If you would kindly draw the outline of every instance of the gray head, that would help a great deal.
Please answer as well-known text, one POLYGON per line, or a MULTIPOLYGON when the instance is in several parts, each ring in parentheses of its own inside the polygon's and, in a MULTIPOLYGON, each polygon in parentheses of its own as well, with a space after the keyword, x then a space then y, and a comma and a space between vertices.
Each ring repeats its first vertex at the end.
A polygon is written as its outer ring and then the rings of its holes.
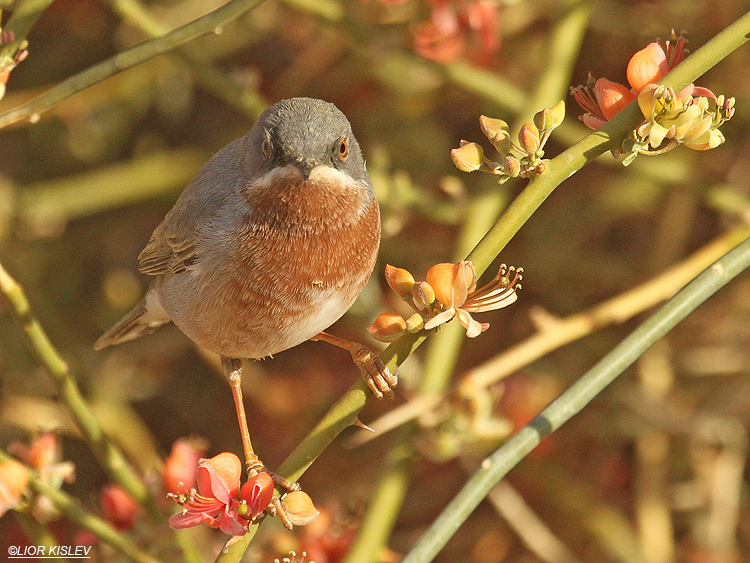
POLYGON ((264 111, 248 135, 245 147, 246 164, 256 177, 262 176, 275 168, 290 165, 295 166, 305 180, 316 165, 330 166, 360 181, 370 184, 359 145, 352 132, 350 123, 342 112, 333 104, 316 99, 306 98, 294 98, 281 101, 264 111))

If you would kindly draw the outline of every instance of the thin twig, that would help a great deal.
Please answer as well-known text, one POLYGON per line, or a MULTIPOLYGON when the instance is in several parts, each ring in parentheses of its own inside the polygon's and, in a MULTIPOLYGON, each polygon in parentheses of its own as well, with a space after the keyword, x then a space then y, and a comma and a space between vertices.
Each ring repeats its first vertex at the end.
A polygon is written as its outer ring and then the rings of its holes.
POLYGON ((0 128, 23 119, 37 120, 41 112, 82 90, 107 78, 163 53, 167 52, 201 35, 216 31, 243 13, 260 4, 264 0, 233 0, 206 15, 180 27, 165 35, 142 43, 124 51, 61 82, 44 94, 25 104, 0 115, 0 128))

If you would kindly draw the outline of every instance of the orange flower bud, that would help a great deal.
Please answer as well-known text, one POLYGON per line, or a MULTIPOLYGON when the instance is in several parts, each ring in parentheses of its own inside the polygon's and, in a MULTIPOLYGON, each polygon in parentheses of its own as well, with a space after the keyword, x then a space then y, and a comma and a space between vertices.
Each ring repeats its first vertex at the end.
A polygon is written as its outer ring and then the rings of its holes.
POLYGON ((305 525, 311 522, 318 516, 319 512, 315 507, 310 497, 304 492, 299 490, 290 492, 281 499, 281 505, 290 521, 293 525, 300 526, 305 525))
POLYGON ((10 460, 0 463, 0 517, 9 509, 14 507, 21 499, 29 481, 29 475, 28 470, 25 465, 15 460, 10 460))
POLYGON ((205 456, 205 445, 198 440, 178 439, 173 444, 170 455, 165 462, 163 472, 163 483, 167 492, 175 494, 186 494, 196 486, 196 470, 199 460, 205 456))
POLYGON ((626 87, 618 83, 610 81, 604 78, 599 78, 595 84, 596 98, 602 112, 608 121, 615 115, 635 99, 635 95, 626 87))
POLYGON ((471 172, 479 169, 484 161, 484 155, 482 147, 476 143, 462 143, 462 145, 458 148, 451 150, 451 157, 456 167, 463 172, 471 172))
POLYGON ((406 325, 404 319, 396 313, 391 312, 387 312, 379 315, 373 324, 367 329, 375 340, 383 342, 392 342, 402 335, 406 329, 406 325))
POLYGON ((117 530, 122 531, 131 529, 140 510, 139 506, 133 498, 123 489, 117 485, 111 484, 104 487, 101 493, 101 500, 102 508, 106 518, 117 530))
POLYGON ((538 129, 533 123, 525 123, 521 128, 518 136, 520 145, 523 150, 530 155, 534 155, 540 148, 540 138, 538 129))
POLYGON ((455 264, 449 263, 440 263, 431 267, 426 274, 426 280, 434 290, 435 298, 445 308, 449 308, 453 306, 453 289, 456 273, 455 264))
POLYGON ((664 76, 668 71, 668 64, 665 52, 659 43, 655 42, 649 44, 643 49, 635 53, 631 58, 627 67, 627 78, 630 85, 636 92, 640 92, 645 85, 656 82, 664 76))
POLYGON ((395 267, 390 265, 386 265, 385 270, 385 278, 390 288, 403 299, 406 299, 411 296, 411 291, 414 284, 414 279, 411 273, 404 269, 395 267))

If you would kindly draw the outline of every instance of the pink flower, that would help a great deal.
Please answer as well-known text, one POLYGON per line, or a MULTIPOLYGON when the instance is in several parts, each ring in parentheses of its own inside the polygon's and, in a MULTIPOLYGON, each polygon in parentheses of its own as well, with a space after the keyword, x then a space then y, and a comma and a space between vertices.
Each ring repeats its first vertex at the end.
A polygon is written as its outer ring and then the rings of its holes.
MULTIPOLYGON (((666 43, 666 51, 658 41, 651 43, 637 52, 630 58, 626 72, 630 87, 602 78, 595 80, 590 75, 587 86, 578 86, 571 89, 572 96, 585 112, 580 118, 590 129, 597 129, 635 99, 646 85, 655 83, 681 62, 687 53, 685 46, 687 41, 682 33, 678 36, 673 35, 666 43)), ((691 83, 679 96, 689 95, 694 90, 691 83)))
POLYGON ((429 330, 456 317, 466 330, 466 337, 474 338, 489 328, 489 323, 480 323, 473 318, 470 313, 488 311, 503 308, 515 302, 522 277, 522 269, 508 269, 503 265, 494 279, 488 284, 476 290, 476 272, 471 262, 463 261, 455 264, 443 263, 431 267, 426 276, 426 281, 434 290, 436 299, 440 304, 442 311, 425 322, 424 328, 429 330))
POLYGON ((197 490, 193 489, 187 494, 169 494, 173 499, 183 507, 183 511, 172 516, 169 521, 171 528, 186 528, 204 523, 214 528, 218 528, 227 534, 234 536, 244 535, 249 524, 265 510, 271 501, 273 493, 273 481, 268 473, 259 473, 247 481, 239 493, 242 464, 237 456, 226 451, 212 458, 200 460, 196 471, 197 490))

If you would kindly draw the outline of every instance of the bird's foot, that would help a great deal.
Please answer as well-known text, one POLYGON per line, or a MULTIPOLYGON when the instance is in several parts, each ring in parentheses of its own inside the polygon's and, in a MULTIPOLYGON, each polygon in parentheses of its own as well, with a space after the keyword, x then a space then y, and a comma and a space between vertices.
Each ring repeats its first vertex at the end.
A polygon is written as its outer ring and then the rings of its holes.
POLYGON ((396 375, 391 373, 379 357, 371 350, 363 345, 358 344, 354 344, 349 351, 355 364, 359 369, 365 382, 376 398, 380 399, 384 397, 392 399, 394 395, 393 390, 397 385, 398 381, 396 375))

